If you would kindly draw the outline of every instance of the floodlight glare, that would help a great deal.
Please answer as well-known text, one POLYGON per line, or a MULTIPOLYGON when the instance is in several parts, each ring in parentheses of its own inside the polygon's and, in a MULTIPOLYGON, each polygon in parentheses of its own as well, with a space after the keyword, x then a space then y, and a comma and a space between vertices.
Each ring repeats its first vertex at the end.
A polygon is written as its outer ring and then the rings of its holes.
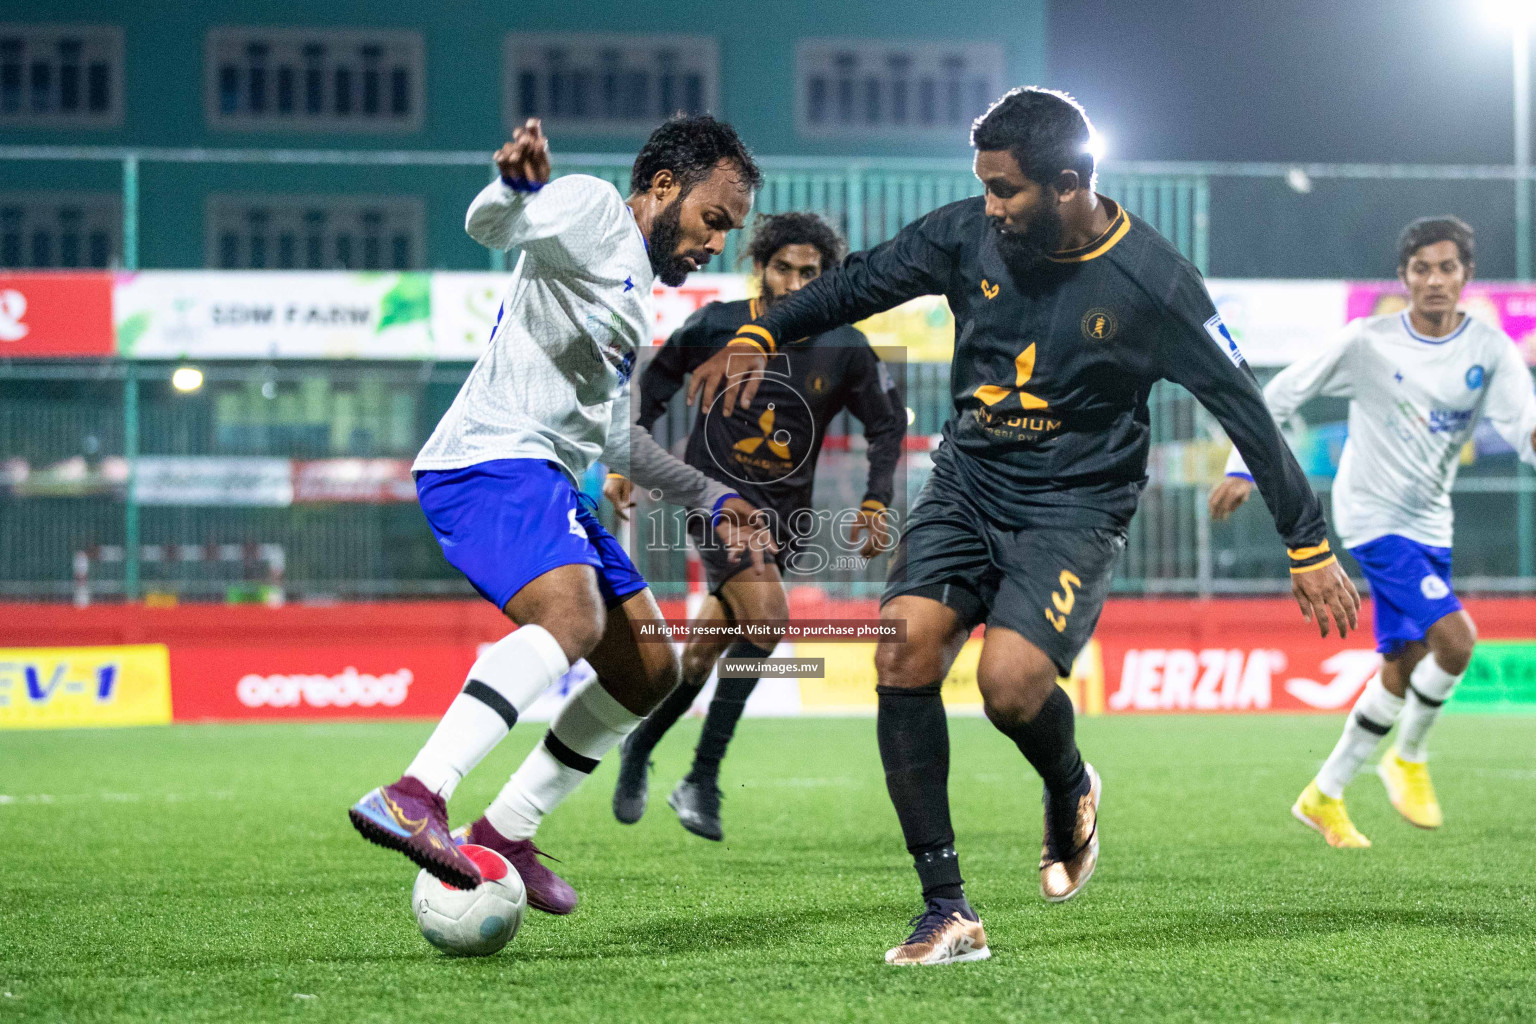
POLYGON ((1084 151, 1094 159, 1095 164, 1102 163, 1107 149, 1105 138, 1100 132, 1090 127, 1090 135, 1088 140, 1084 145, 1084 151))
POLYGON ((204 379, 203 373, 195 367, 184 366, 176 369, 173 374, 171 380, 173 387, 177 390, 185 393, 195 391, 202 386, 204 379))
POLYGON ((1489 18, 1503 26, 1518 29, 1530 29, 1536 22, 1536 0, 1484 0, 1482 6, 1485 13, 1489 18))

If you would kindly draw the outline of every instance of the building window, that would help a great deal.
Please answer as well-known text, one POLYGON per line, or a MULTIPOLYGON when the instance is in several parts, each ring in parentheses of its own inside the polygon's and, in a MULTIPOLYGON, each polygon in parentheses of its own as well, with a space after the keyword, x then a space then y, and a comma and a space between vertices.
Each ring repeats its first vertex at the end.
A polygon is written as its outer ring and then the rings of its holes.
POLYGON ((648 134, 657 124, 679 111, 692 114, 718 111, 719 58, 715 39, 701 36, 513 33, 504 38, 503 109, 509 131, 531 116, 544 119, 552 129, 584 133, 634 136, 648 134))
POLYGON ((795 73, 797 130, 802 137, 816 139, 874 139, 907 140, 924 137, 953 141, 1004 90, 1004 60, 1001 46, 991 43, 806 39, 797 44, 795 73))
POLYGON ((0 125, 52 127, 109 127, 121 124, 123 114, 122 93, 123 36, 119 28, 108 26, 77 26, 0 24, 0 125))
POLYGON ((236 130, 411 132, 421 127, 424 96, 424 52, 421 33, 409 31, 217 28, 208 32, 206 45, 205 98, 208 122, 214 128, 236 130))
POLYGON ((121 262, 121 204, 116 192, 29 192, 0 192, 0 268, 17 269, 111 268, 121 262))
POLYGON ((205 265, 220 269, 329 270, 409 270, 422 268, 426 262, 424 205, 414 197, 230 195, 212 195, 206 204, 205 265))

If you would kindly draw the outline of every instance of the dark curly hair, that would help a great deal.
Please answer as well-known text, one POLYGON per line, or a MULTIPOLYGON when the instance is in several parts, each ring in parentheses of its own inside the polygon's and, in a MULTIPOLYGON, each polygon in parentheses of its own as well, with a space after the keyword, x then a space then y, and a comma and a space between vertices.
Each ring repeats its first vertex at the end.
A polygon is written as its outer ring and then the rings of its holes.
POLYGON ((990 151, 1007 150, 1012 154, 1026 177, 1042 185, 1052 184, 1063 170, 1074 170, 1085 188, 1092 182, 1096 162, 1088 149, 1092 136, 1091 124, 1081 105, 1067 93, 1034 86, 1015 88, 993 103, 986 112, 973 122, 971 139, 974 149, 990 151))
POLYGON ((685 193, 708 177, 720 162, 729 161, 737 166, 750 189, 755 192, 761 187, 761 172, 732 126, 709 115, 679 115, 668 119, 652 133, 634 161, 631 177, 631 191, 636 194, 647 191, 655 174, 664 169, 672 171, 685 193))
POLYGON ((835 229, 817 214, 809 212, 790 212, 778 214, 760 214, 754 222, 752 237, 746 253, 755 265, 766 266, 776 252, 786 246, 803 244, 815 247, 820 255, 822 272, 827 271, 840 263, 846 251, 845 242, 835 229))
POLYGON ((1400 235, 1398 242, 1399 254, 1398 269, 1401 274, 1405 270, 1414 253, 1423 247, 1444 241, 1452 241, 1456 244, 1461 262, 1470 269, 1475 263, 1474 231, 1467 223, 1453 216, 1419 218, 1406 226, 1400 235))

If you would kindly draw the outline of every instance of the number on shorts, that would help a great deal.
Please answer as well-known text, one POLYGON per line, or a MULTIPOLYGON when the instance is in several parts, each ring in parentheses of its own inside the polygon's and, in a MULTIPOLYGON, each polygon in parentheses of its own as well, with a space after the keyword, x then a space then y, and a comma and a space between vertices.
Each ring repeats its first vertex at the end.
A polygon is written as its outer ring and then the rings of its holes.
POLYGON ((1072 611, 1075 604, 1075 588, 1081 588, 1081 580, 1069 570, 1063 570, 1058 578, 1062 593, 1052 592, 1051 597, 1055 612, 1050 608, 1044 609, 1044 614, 1058 632, 1064 632, 1067 624, 1067 617, 1072 611))

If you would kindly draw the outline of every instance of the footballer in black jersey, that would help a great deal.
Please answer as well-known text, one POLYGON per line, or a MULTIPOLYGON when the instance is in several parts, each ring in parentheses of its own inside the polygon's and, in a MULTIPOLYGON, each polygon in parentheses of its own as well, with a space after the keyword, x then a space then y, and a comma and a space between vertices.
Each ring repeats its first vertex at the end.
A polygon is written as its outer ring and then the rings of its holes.
MULTIPOLYGON (((702 518, 689 517, 689 532, 706 572, 710 593, 692 622, 727 626, 732 621, 783 621, 790 614, 779 570, 795 570, 800 541, 828 524, 813 511, 812 490, 826 425, 845 409, 863 424, 868 446, 868 477, 860 508, 852 514, 850 546, 868 559, 888 547, 892 536, 886 518, 905 430, 904 407, 893 391, 890 375, 862 333, 848 325, 833 325, 769 360, 753 415, 725 417, 715 408, 701 407, 689 435, 684 461, 732 488, 763 511, 780 549, 764 553, 762 566, 730 554, 710 534, 702 518)), ((688 319, 646 365, 639 380, 639 427, 651 429, 689 373, 731 342, 739 327, 806 285, 841 258, 844 243, 831 226, 812 213, 788 213, 758 218, 749 251, 760 286, 758 299, 708 304, 688 319)), ((696 699, 721 656, 749 661, 770 655, 779 638, 756 633, 752 638, 690 639, 683 653, 682 683, 625 742, 613 805, 615 816, 623 823, 636 822, 645 810, 649 756, 654 746, 696 699)), ((685 829, 709 839, 722 839, 718 784, 719 765, 746 701, 758 681, 755 673, 721 677, 708 711, 691 770, 668 798, 685 829)), ((604 491, 622 515, 629 501, 627 480, 610 475, 604 491)))
POLYGON ((719 357, 695 371, 691 388, 709 402, 730 370, 723 405, 751 405, 763 356, 811 335, 925 294, 944 294, 957 322, 951 381, 953 405, 930 480, 913 503, 883 599, 882 618, 906 620, 905 643, 883 642, 877 650, 879 739, 889 790, 922 883, 926 908, 909 940, 889 952, 888 961, 935 963, 978 958, 986 938, 963 893, 947 802, 948 740, 939 688, 969 631, 987 625, 977 676, 987 715, 1019 748, 1044 781, 1045 827, 1039 882, 1046 900, 1066 900, 1084 885, 1097 864, 1099 777, 1077 752, 1072 703, 1056 683, 1093 632, 1146 475, 1150 438, 1147 398, 1154 381, 1167 378, 1186 387, 1216 417, 1244 457, 1290 551, 1293 589, 1304 614, 1327 635, 1330 616, 1342 635, 1356 624, 1360 598, 1330 551, 1321 507, 1264 404, 1260 388, 1214 308, 1198 271, 1149 225, 1094 190, 1091 124, 1074 99, 1050 90, 1024 87, 1002 97, 973 125, 974 168, 986 194, 938 208, 755 318, 719 357))

